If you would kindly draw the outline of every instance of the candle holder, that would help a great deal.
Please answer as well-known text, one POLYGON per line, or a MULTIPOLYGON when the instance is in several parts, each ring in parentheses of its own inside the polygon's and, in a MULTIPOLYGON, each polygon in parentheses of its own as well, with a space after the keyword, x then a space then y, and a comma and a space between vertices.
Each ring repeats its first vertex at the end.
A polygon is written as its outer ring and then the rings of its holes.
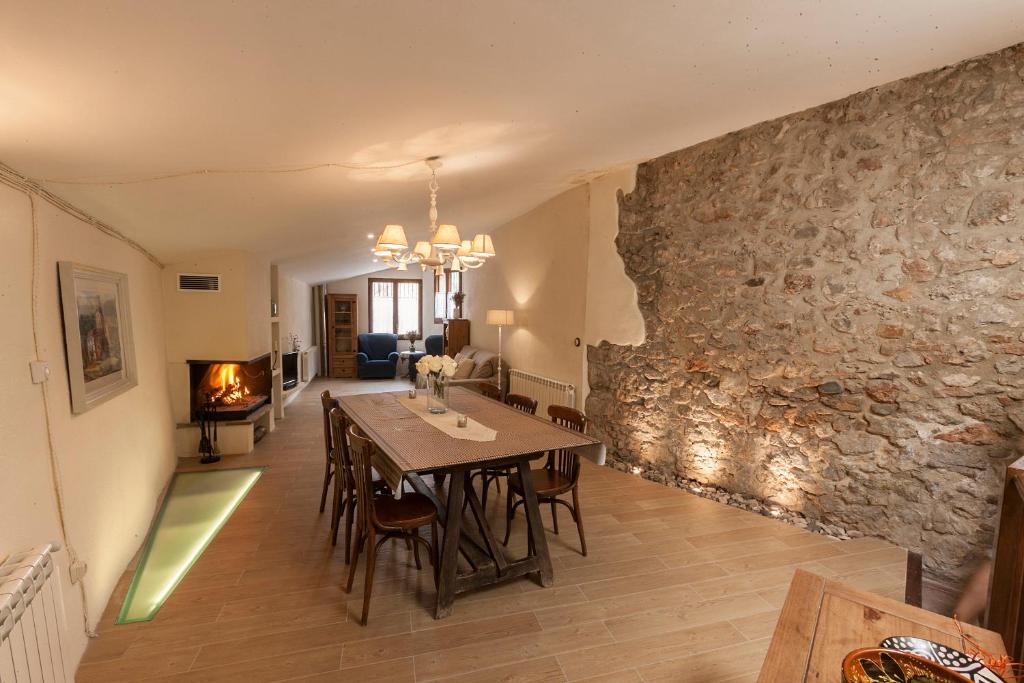
POLYGON ((457 425, 459 428, 463 428, 467 427, 468 423, 468 417, 464 414, 459 414, 457 417, 457 425))
POLYGON ((417 396, 417 392, 416 388, 412 388, 408 389, 408 397, 411 399, 415 399, 417 396))

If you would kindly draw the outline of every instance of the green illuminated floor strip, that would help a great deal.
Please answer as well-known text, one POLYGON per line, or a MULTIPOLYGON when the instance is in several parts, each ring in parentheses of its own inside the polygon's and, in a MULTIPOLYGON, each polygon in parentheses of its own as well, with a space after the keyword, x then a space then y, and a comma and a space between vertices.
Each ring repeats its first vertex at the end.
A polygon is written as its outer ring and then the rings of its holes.
POLYGON ((179 473, 174 476, 163 504, 153 526, 116 623, 121 624, 151 620, 244 499, 264 471, 261 467, 179 473))

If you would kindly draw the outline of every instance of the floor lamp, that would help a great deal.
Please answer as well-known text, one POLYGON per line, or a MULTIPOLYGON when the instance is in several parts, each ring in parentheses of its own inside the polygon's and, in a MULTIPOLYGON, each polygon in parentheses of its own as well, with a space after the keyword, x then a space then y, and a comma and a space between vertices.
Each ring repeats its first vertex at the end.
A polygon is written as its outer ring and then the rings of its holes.
POLYGON ((514 324, 514 311, 503 309, 489 309, 486 313, 486 323, 490 325, 494 325, 498 326, 498 366, 497 370, 498 376, 498 387, 500 395, 502 388, 502 326, 514 324))

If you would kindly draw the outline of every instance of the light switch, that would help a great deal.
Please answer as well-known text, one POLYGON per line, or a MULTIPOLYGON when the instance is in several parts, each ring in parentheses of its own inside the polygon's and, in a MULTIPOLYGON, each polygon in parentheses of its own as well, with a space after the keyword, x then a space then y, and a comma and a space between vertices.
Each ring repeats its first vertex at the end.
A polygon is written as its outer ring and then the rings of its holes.
POLYGON ((30 368, 31 376, 33 384, 40 384, 48 381, 50 374, 50 370, 48 362, 44 361, 30 361, 30 368))

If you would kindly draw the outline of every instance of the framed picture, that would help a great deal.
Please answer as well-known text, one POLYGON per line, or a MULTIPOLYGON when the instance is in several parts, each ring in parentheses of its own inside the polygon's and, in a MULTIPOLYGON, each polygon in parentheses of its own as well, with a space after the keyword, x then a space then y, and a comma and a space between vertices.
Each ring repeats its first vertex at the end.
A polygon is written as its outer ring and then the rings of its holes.
POLYGON ((128 292, 127 275, 63 261, 58 263, 58 271, 64 330, 66 355, 73 414, 80 414, 113 397, 135 386, 137 381, 128 292))

